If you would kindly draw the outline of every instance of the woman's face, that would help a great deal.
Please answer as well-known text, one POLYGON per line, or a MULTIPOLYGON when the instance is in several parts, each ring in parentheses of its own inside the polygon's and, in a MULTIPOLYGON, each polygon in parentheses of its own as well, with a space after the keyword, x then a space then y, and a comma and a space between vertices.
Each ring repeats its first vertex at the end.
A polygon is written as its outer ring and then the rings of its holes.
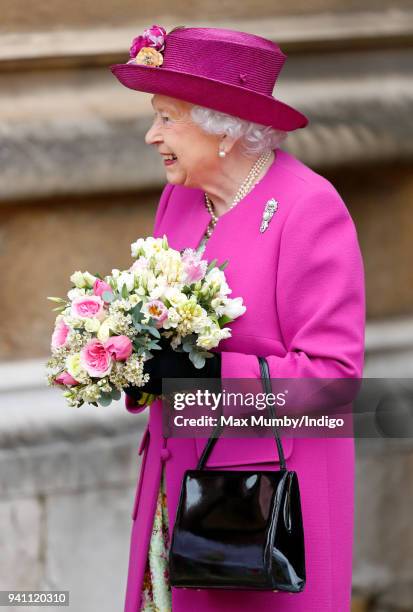
POLYGON ((211 174, 217 171, 219 164, 218 149, 221 138, 215 135, 206 134, 198 125, 193 122, 190 116, 190 110, 193 105, 187 102, 155 93, 151 100, 155 115, 153 123, 145 137, 145 143, 156 146, 160 154, 166 171, 167 181, 171 183, 184 185, 190 187, 201 188, 211 174), (172 162, 168 162, 165 154, 173 154, 177 158, 172 162))

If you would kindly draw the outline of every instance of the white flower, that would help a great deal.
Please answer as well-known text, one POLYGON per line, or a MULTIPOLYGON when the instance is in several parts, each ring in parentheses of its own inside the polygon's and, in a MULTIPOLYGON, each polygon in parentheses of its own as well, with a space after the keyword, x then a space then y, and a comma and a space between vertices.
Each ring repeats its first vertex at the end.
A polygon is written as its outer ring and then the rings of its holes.
POLYGON ((136 242, 131 244, 131 254, 133 258, 135 258, 141 255, 148 257, 152 255, 160 252, 165 249, 165 240, 162 238, 147 237, 146 239, 140 238, 136 242))
POLYGON ((177 283, 183 283, 185 279, 185 269, 179 251, 169 249, 166 251, 164 250, 159 252, 154 259, 155 263, 153 270, 156 276, 162 274, 166 279, 169 285, 173 285, 177 283))
POLYGON ((200 334, 209 324, 210 326, 210 321, 207 317, 201 316, 194 318, 191 322, 191 332, 196 334, 200 334))
POLYGON ((167 288, 164 294, 165 298, 171 303, 171 305, 175 307, 180 305, 188 301, 187 296, 178 289, 174 287, 171 287, 167 288))
POLYGON ((114 324, 114 320, 109 315, 103 322, 100 326, 97 332, 97 337, 101 342, 105 342, 109 338, 111 329, 114 324))
POLYGON ((136 306, 138 303, 142 301, 142 299, 140 295, 135 294, 131 294, 129 297, 129 302, 131 306, 132 307, 136 306))
POLYGON ((123 291, 122 290, 123 285, 126 285, 128 292, 132 292, 134 287, 135 282, 135 278, 133 273, 123 272, 122 271, 117 279, 117 287, 119 292, 123 291))
POLYGON ((226 299, 223 305, 224 311, 223 309, 223 314, 233 320, 245 313, 246 309, 242 302, 243 302, 242 297, 238 297, 233 299, 226 299))
POLYGON ((80 353, 70 354, 66 359, 66 367, 67 371, 73 378, 79 382, 84 382, 88 379, 88 375, 86 371, 82 367, 80 357, 80 353))
POLYGON ((197 339, 196 344, 199 347, 208 350, 217 346, 221 340, 231 337, 231 332, 230 328, 225 328, 221 329, 217 326, 213 325, 209 327, 204 329, 203 333, 200 334, 197 339))
POLYGON ((164 286, 157 286, 148 291, 148 294, 149 300, 161 300, 165 293, 166 287, 164 286))
POLYGON ((86 283, 89 288, 93 288, 93 286, 95 282, 97 277, 93 275, 86 271, 86 272, 83 273, 83 276, 86 283))
POLYGON ((222 295, 227 295, 233 292, 229 287, 225 279, 225 275, 223 271, 216 267, 214 267, 205 277, 204 281, 206 286, 213 284, 217 285, 218 291, 216 292, 222 295))
POLYGON ((86 287, 86 281, 82 272, 80 271, 75 271, 70 277, 70 279, 76 287, 80 289, 86 287))
POLYGON ((217 297, 212 299, 210 303, 211 308, 213 309, 218 317, 221 317, 224 313, 225 308, 224 301, 229 299, 221 296, 217 297))
POLYGON ((99 320, 95 318, 90 318, 85 321, 84 328, 89 332, 94 333, 98 331, 101 326, 101 324, 99 320))
MULTIPOLYGON (((168 286, 167 278, 162 274, 160 274, 157 277, 152 270, 147 270, 140 280, 147 290, 148 294, 152 297, 154 293, 158 293, 162 294, 166 290, 168 286)), ((155 296, 151 299, 157 299, 155 296)))
POLYGON ((71 275, 70 279, 73 283, 78 289, 92 288, 96 278, 95 276, 86 271, 87 272, 76 271, 71 275))
POLYGON ((138 301, 142 301, 142 297, 146 295, 146 290, 144 286, 139 286, 135 288, 134 291, 138 298, 138 301))
POLYGON ((67 293, 68 298, 72 301, 77 298, 85 295, 86 293, 85 289, 83 288, 74 288, 70 290, 67 293))
POLYGON ((136 272, 140 273, 143 269, 148 269, 149 265, 149 259, 143 256, 140 256, 132 265, 129 269, 129 272, 136 272))
POLYGON ((98 385, 96 384, 88 384, 82 391, 82 396, 83 400, 87 402, 98 401, 101 395, 101 391, 98 385))
POLYGON ((73 316, 70 314, 66 315, 64 315, 64 321, 67 325, 73 329, 74 328, 84 328, 85 319, 73 316))
POLYGON ((140 249, 143 249, 144 241, 145 243, 144 239, 140 238, 135 242, 131 244, 131 255, 133 258, 137 258, 139 254, 140 249))
POLYGON ((147 280, 147 287, 148 295, 150 299, 159 299, 163 301, 166 295, 168 288, 170 288, 167 278, 162 275, 156 277, 151 273, 147 280))
POLYGON ((179 323, 180 319, 180 316, 176 309, 172 307, 168 309, 168 318, 163 322, 162 326, 165 330, 166 329, 176 328, 179 323))

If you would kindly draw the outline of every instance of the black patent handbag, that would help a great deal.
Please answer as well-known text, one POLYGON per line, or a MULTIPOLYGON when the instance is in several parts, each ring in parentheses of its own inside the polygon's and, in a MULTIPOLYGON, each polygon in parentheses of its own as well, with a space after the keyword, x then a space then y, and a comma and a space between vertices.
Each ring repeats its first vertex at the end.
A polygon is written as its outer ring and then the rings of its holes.
MULTIPOLYGON (((302 591, 306 582, 304 537, 299 486, 296 472, 287 470, 281 441, 275 426, 274 431, 280 467, 279 471, 264 471, 205 469, 206 462, 218 438, 214 434, 222 429, 219 424, 209 439, 200 458, 196 469, 187 470, 184 475, 169 554, 170 584, 175 587, 206 589, 269 590, 296 593, 302 591)), ((261 376, 266 394, 272 391, 267 361, 259 356, 261 376)), ((275 416, 273 407, 267 404, 271 417, 275 416)))

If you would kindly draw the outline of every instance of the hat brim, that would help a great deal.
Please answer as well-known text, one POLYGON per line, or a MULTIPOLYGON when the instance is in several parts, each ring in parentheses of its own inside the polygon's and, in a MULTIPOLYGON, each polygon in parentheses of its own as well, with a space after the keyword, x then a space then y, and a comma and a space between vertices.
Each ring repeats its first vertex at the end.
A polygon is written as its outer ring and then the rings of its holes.
POLYGON ((254 92, 242 87, 226 83, 213 79, 160 67, 134 64, 116 64, 109 67, 121 84, 131 89, 148 93, 160 94, 169 96, 235 116, 280 130, 291 131, 306 127, 308 123, 308 118, 292 107, 270 96, 254 92))

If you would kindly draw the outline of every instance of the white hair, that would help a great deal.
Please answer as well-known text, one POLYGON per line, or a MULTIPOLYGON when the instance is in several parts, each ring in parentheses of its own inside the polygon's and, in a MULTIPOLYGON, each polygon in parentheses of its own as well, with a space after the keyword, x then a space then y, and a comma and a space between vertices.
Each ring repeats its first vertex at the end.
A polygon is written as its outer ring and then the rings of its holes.
POLYGON ((206 133, 220 135, 227 135, 233 138, 239 138, 243 151, 246 156, 253 156, 258 155, 269 150, 273 150, 279 147, 280 143, 286 139, 288 132, 275 129, 270 126, 263 125, 249 121, 227 114, 199 106, 193 106, 190 112, 192 120, 203 129, 206 133))

